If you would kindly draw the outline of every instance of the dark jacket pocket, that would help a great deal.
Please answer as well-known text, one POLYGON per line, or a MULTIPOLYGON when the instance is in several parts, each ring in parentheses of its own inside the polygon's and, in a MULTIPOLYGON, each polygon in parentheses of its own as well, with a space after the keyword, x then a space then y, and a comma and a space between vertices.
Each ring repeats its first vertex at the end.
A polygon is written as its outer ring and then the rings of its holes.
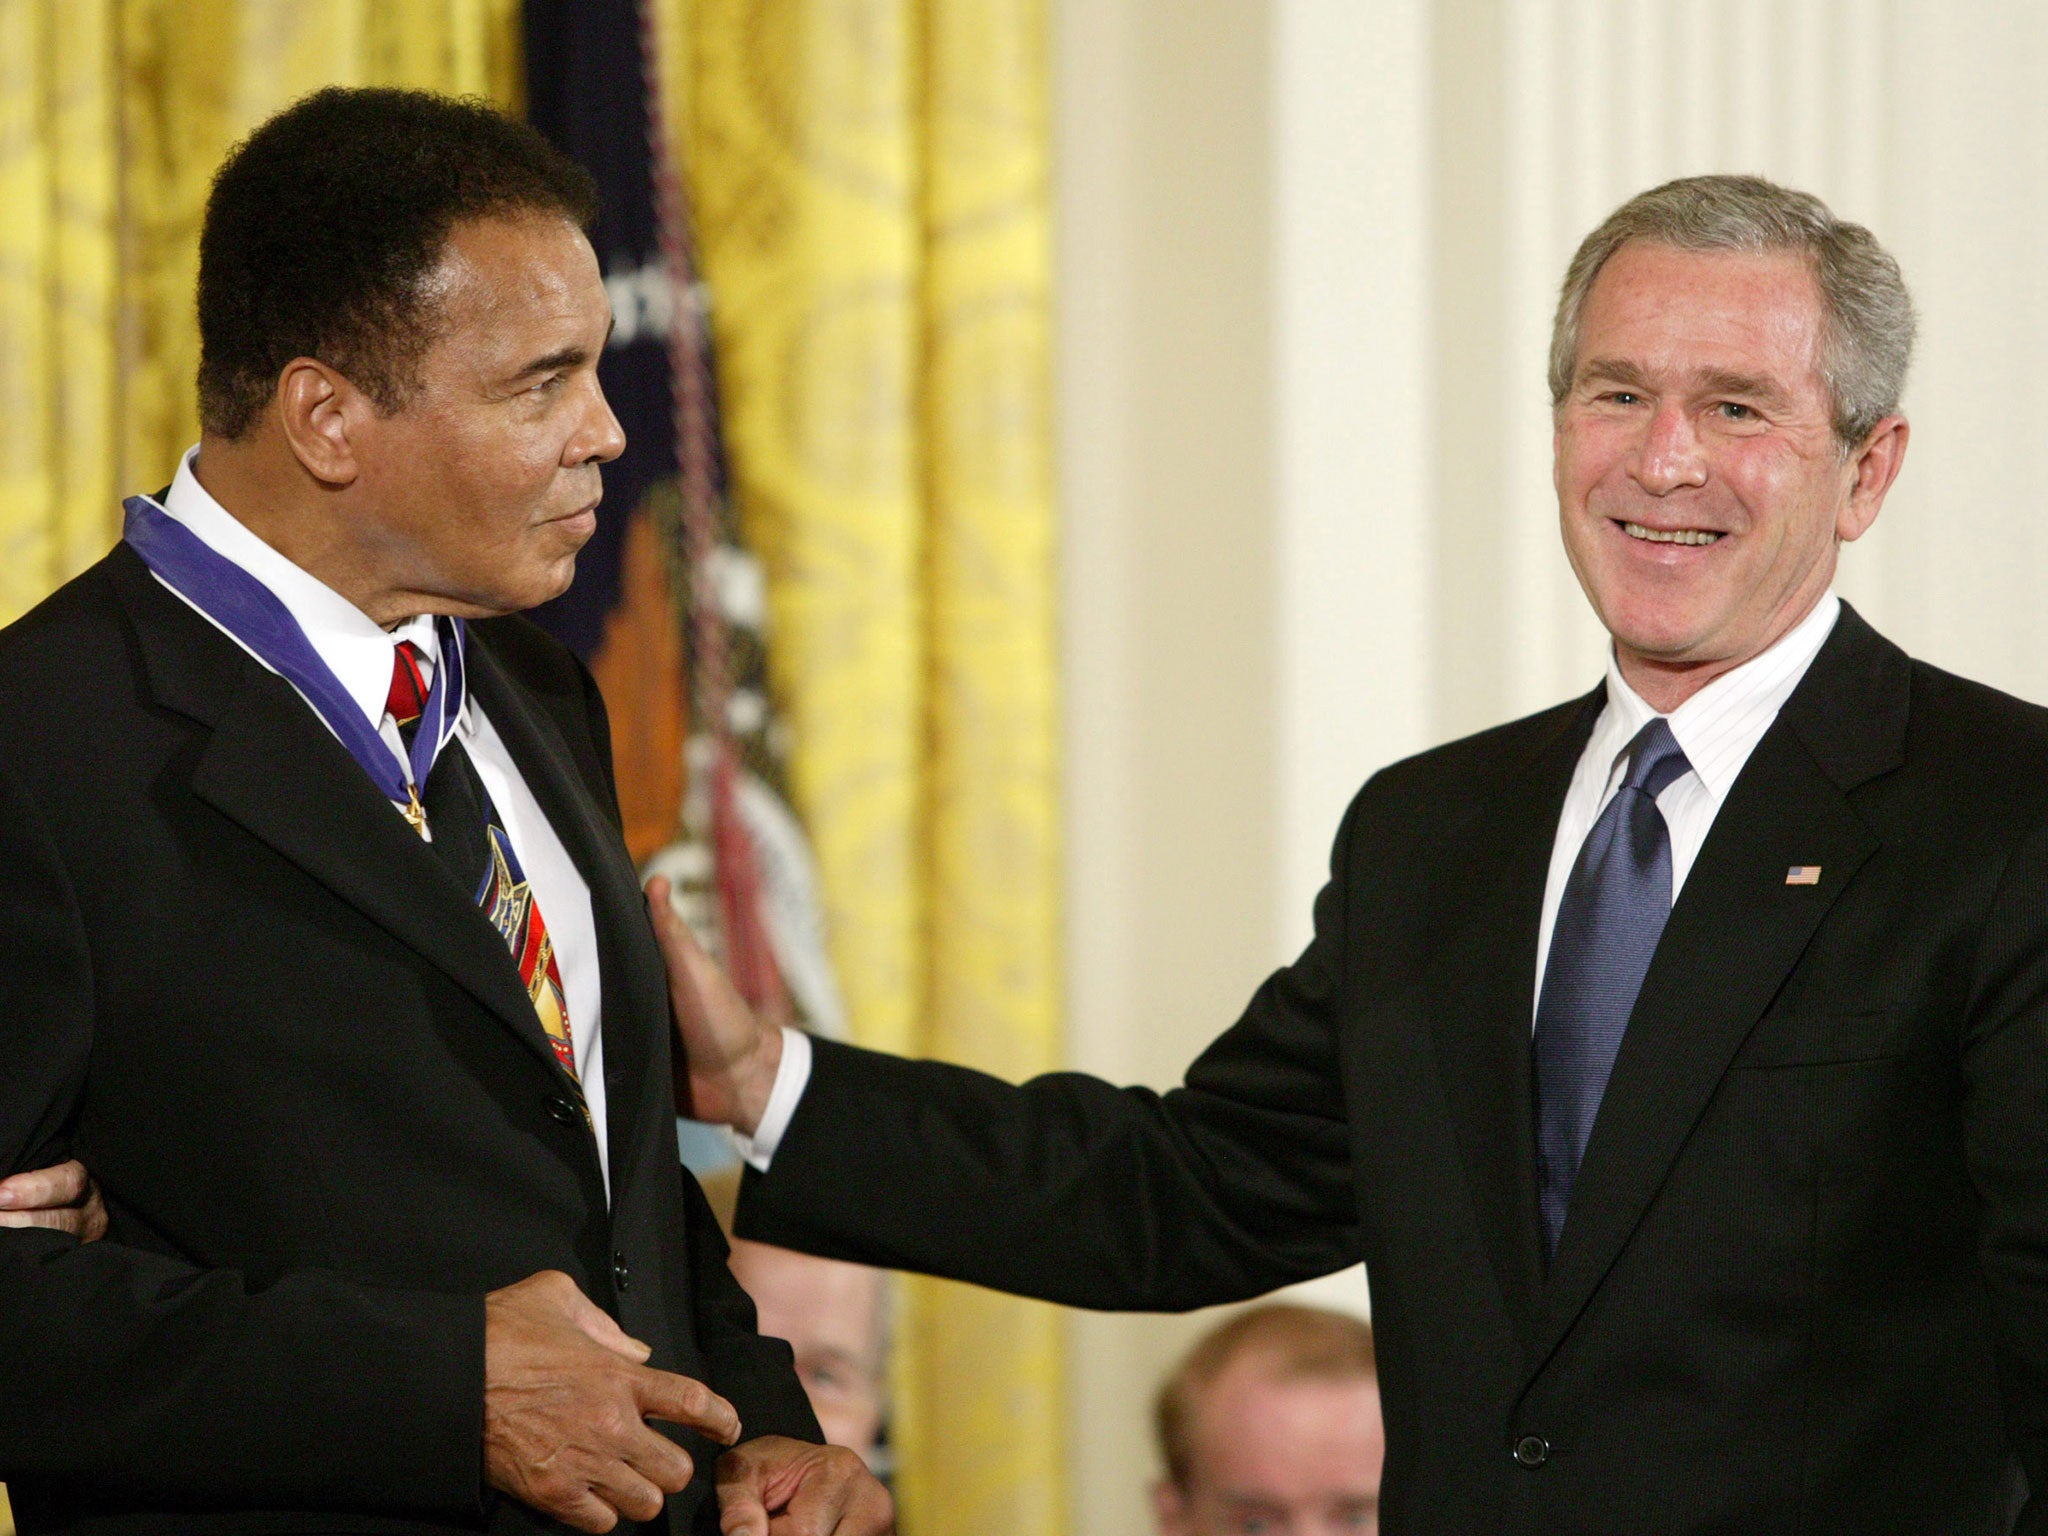
POLYGON ((1877 1060, 1899 1056, 1905 1049, 1907 1033, 1899 1016, 1888 1010, 1849 1014, 1800 1014, 1765 1017, 1752 1033, 1731 1064, 1735 1068, 1775 1068, 1877 1060))

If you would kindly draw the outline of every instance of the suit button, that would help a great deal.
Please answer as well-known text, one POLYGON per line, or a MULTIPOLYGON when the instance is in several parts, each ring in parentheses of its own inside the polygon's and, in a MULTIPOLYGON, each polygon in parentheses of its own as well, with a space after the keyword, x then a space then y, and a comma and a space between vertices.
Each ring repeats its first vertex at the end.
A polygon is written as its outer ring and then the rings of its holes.
POLYGON ((619 1294, 630 1290, 631 1280, 631 1271, 622 1252, 614 1252, 612 1274, 615 1289, 619 1294))
POLYGON ((580 1118, 575 1104, 566 1098, 559 1096, 551 1096, 545 1102, 545 1109, 549 1116, 564 1125, 576 1125, 580 1118))
POLYGON ((1540 1436, 1528 1435, 1518 1439, 1513 1448, 1513 1454, 1516 1461, 1525 1468, 1537 1468, 1547 1461, 1550 1451, 1549 1443, 1540 1436))

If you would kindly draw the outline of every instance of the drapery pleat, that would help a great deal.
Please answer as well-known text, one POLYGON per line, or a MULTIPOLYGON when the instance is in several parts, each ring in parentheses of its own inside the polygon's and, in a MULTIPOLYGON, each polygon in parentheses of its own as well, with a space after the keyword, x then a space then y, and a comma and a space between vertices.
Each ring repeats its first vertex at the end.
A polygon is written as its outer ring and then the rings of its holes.
MULTIPOLYGON (((1059 1064, 1055 612, 1048 403, 1049 215, 1045 24, 1042 0, 669 0, 666 47, 720 346, 719 376, 737 493, 752 541, 771 571, 773 677, 793 729, 793 788, 817 845, 837 966, 856 1040, 1023 1077, 1059 1064)), ((941 1282, 909 1283, 896 1356, 894 1422, 904 1527, 913 1536, 1048 1536, 1065 1528, 1060 1326, 1053 1310, 941 1282)))
POLYGON ((0 400, 0 617, 11 619, 106 549, 124 431, 120 412, 122 343, 119 12, 114 0, 32 3, 0 4, 0 400))

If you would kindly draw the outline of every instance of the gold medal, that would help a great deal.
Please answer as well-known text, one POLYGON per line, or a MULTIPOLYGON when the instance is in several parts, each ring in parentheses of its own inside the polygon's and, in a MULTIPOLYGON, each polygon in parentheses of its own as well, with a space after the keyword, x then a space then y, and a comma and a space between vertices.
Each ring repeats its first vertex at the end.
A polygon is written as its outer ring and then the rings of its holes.
POLYGON ((409 825, 425 839, 429 836, 425 811, 418 794, 417 786, 409 783, 407 787, 409 803, 399 809, 409 825))

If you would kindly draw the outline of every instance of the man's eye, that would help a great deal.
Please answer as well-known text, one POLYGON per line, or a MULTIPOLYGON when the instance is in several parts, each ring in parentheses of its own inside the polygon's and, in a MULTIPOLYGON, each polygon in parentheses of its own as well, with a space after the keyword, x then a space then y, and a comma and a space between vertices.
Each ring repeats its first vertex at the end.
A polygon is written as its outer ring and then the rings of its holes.
POLYGON ((1748 421, 1756 419, 1756 413, 1752 408, 1741 402, 1725 401, 1720 403, 1715 407, 1724 419, 1732 421, 1748 421))
POLYGON ((1603 398, 1610 403, 1625 406, 1633 405, 1639 403, 1641 397, 1633 391, 1619 390, 1608 392, 1603 398))

